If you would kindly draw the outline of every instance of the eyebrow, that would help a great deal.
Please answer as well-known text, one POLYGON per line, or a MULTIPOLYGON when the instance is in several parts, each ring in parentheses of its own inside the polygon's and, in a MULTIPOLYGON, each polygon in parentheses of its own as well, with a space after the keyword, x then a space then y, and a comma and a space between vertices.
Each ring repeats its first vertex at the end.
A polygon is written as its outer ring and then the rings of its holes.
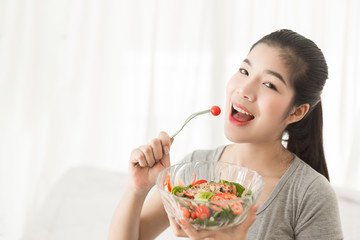
MULTIPOLYGON (((287 84, 285 80, 284 79, 281 74, 278 73, 271 70, 265 70, 266 73, 272 75, 282 81, 285 85, 286 87, 287 85, 287 84)), ((252 65, 249 59, 246 58, 243 62, 247 63, 251 68, 252 66, 252 65)))

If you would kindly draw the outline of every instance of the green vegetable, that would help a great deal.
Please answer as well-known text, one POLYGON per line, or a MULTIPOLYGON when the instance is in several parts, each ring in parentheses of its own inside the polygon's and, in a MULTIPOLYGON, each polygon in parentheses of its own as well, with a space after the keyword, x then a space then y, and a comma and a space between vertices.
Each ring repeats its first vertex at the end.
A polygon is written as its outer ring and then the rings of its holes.
POLYGON ((180 193, 186 190, 192 186, 190 185, 188 186, 176 186, 172 188, 171 193, 171 194, 176 195, 178 194, 175 194, 179 192, 180 193))
POLYGON ((252 193, 252 191, 250 190, 244 195, 246 196, 250 196, 252 193))
POLYGON ((225 207, 221 207, 222 211, 220 211, 216 212, 213 216, 216 221, 220 221, 224 219, 228 219, 230 223, 235 217, 234 213, 231 208, 225 207))
POLYGON ((219 223, 213 220, 207 219, 201 219, 197 218, 193 223, 197 225, 204 226, 204 225, 208 227, 211 226, 215 226, 219 225, 219 223))
POLYGON ((241 185, 237 183, 233 183, 231 184, 236 186, 236 188, 237 196, 239 197, 243 196, 242 195, 245 190, 245 188, 241 185))
POLYGON ((221 180, 220 178, 219 183, 223 183, 231 186, 230 182, 222 179, 221 180))
POLYGON ((204 200, 209 201, 211 197, 212 197, 216 194, 212 192, 202 192, 195 196, 195 199, 202 200, 204 200))
POLYGON ((231 182, 221 179, 219 182, 220 183, 226 184, 232 187, 234 184, 236 188, 236 195, 239 197, 241 197, 243 193, 245 190, 245 188, 241 185, 239 183, 231 182))

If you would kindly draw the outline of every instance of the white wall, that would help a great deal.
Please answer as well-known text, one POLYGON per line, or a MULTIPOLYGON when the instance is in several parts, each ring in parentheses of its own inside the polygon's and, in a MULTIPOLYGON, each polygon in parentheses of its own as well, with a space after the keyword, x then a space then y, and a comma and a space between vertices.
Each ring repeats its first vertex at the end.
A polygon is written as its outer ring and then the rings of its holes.
MULTIPOLYGON (((359 144, 356 140, 360 130, 358 126, 360 110, 359 90, 360 49, 359 2, 355 0, 339 1, 281 0, 273 1, 157 0, 138 1, 94 0, 61 1, 57 0, 0 0, 0 239, 18 239, 27 216, 37 209, 58 178, 72 167, 84 164, 126 173, 129 154, 132 148, 147 142, 161 130, 172 133, 180 126, 188 114, 208 108, 215 104, 223 105, 225 83, 236 70, 247 53, 251 44, 267 33, 282 28, 290 28, 314 40, 323 50, 328 61, 330 76, 323 95, 325 123, 324 131, 326 152, 332 184, 360 190, 359 144)), ((172 149, 172 158, 175 163, 186 153, 196 148, 210 148, 227 142, 222 133, 222 117, 202 116, 190 123, 176 139, 172 149)))

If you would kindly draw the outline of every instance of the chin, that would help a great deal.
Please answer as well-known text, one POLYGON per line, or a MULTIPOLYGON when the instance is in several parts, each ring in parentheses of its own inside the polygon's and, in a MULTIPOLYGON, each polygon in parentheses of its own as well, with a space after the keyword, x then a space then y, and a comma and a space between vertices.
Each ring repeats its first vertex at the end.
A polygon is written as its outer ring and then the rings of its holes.
POLYGON ((225 124, 224 129, 224 134, 226 138, 230 141, 234 143, 242 143, 244 139, 242 139, 241 134, 237 133, 238 132, 225 124))

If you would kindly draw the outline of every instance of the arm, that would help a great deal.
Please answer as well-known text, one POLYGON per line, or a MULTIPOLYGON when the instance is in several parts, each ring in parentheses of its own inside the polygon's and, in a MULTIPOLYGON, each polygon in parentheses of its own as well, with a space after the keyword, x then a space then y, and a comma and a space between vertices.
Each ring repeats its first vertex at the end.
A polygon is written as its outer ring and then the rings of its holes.
POLYGON ((145 203, 141 214, 140 223, 140 239, 154 239, 169 226, 169 220, 161 199, 160 195, 157 190, 145 203))
POLYGON ((166 226, 166 215, 159 195, 156 194, 144 205, 145 198, 155 183, 156 178, 159 172, 170 165, 169 149, 171 144, 169 136, 165 133, 161 132, 158 138, 153 139, 149 145, 145 145, 133 150, 130 159, 129 173, 130 177, 118 207, 113 217, 108 238, 110 240, 126 240, 151 238, 151 236, 155 236, 161 232, 166 226), (159 224, 155 224, 155 219, 160 222, 159 224), (139 162, 139 166, 134 165, 139 162))
POLYGON ((116 210, 111 223, 109 236, 108 240, 123 239, 138 239, 139 236, 140 216, 144 201, 147 194, 146 192, 143 193, 134 191, 131 184, 127 184, 124 193, 116 210))

